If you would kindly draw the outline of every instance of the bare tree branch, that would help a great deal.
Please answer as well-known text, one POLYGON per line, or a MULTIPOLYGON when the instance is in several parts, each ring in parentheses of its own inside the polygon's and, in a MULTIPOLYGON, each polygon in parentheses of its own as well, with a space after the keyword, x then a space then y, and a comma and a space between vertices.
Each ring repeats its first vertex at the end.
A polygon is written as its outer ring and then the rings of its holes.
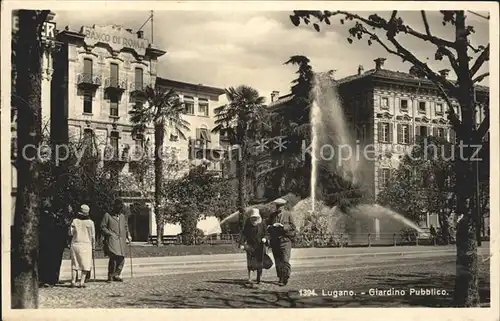
POLYGON ((458 73, 459 67, 459 65, 457 59, 453 53, 447 48, 443 46, 441 47, 439 47, 437 52, 439 52, 447 56, 450 63, 455 73, 458 73))
POLYGON ((477 48, 476 48, 472 45, 469 43, 468 46, 474 53, 478 53, 482 51, 481 49, 477 48))
POLYGON ((490 73, 489 72, 485 72, 487 73, 484 73, 480 75, 474 79, 473 78, 473 83, 477 83, 481 82, 484 78, 489 77, 490 73))
POLYGON ((421 13, 424 25, 426 32, 426 33, 430 38, 431 36, 430 27, 427 19, 426 14, 424 10, 422 10, 421 13))
POLYGON ((484 63, 484 62, 489 61, 490 51, 490 44, 488 44, 484 49, 477 59, 471 68, 469 72, 471 77, 473 77, 481 67, 484 63))

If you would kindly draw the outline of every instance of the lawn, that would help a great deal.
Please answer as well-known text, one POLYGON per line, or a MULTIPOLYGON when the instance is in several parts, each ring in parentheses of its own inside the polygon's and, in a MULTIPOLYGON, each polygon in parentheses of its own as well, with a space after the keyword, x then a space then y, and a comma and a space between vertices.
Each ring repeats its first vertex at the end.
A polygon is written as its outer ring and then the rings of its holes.
MULTIPOLYGON (((190 245, 166 245, 159 247, 148 245, 132 245, 131 248, 133 257, 153 257, 174 256, 197 255, 209 255, 218 254, 237 253, 241 253, 235 242, 234 244, 221 244, 215 245, 205 244, 188 246, 190 245)), ((95 258, 104 258, 105 256, 102 249, 97 249, 95 253, 95 258)), ((69 259, 70 257, 68 248, 66 249, 63 256, 63 259, 69 259)), ((127 256, 129 255, 128 248, 127 250, 127 256)))

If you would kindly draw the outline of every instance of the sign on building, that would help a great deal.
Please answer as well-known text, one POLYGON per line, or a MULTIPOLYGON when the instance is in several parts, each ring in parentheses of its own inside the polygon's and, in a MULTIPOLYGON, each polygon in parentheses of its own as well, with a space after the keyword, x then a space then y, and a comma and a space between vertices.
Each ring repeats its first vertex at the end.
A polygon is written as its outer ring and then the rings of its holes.
MULTIPOLYGON (((41 36, 43 40, 54 40, 56 35, 56 23, 54 22, 45 21, 42 27, 41 36)), ((13 11, 12 22, 12 33, 15 33, 19 31, 19 18, 16 13, 17 12, 13 11)))
POLYGON ((120 26, 111 25, 109 26, 101 26, 95 25, 92 27, 83 27, 81 32, 86 36, 84 40, 87 45, 94 46, 98 43, 109 45, 114 51, 118 52, 125 48, 132 49, 139 55, 144 56, 149 45, 149 43, 147 39, 140 38, 135 34, 130 31, 125 29, 120 26))

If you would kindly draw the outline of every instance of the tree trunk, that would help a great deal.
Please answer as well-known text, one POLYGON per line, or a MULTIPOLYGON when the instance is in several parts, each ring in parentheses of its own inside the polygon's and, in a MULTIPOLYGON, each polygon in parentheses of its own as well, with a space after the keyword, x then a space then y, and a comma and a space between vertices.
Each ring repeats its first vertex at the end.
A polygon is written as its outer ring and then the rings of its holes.
POLYGON ((12 238, 12 260, 11 264, 12 292, 12 308, 38 308, 38 246, 40 206, 39 186, 39 161, 36 150, 40 146, 41 138, 41 51, 38 28, 41 15, 35 11, 29 10, 19 10, 19 35, 17 46, 13 49, 17 51, 16 64, 17 73, 16 86, 16 91, 19 96, 17 107, 17 135, 18 143, 17 172, 18 182, 13 233, 12 238))
POLYGON ((475 114, 474 87, 469 71, 468 41, 465 23, 465 11, 456 11, 456 46, 459 69, 457 73, 459 88, 457 95, 461 110, 462 124, 458 131, 460 144, 458 148, 460 152, 455 162, 457 197, 457 215, 463 215, 457 226, 456 243, 457 247, 456 276, 454 298, 455 305, 463 307, 479 306, 478 279, 478 264, 476 230, 476 224, 474 202, 474 181, 474 163, 471 159, 472 152, 471 148, 466 148, 475 143, 475 114))
POLYGON ((241 230, 243 227, 245 216, 245 210, 247 206, 247 192, 246 194, 247 186, 246 187, 247 179, 247 169, 246 150, 245 146, 242 146, 242 152, 237 161, 238 179, 238 210, 240 214, 239 217, 239 226, 241 230))
POLYGON ((154 160, 155 170, 155 213, 157 229, 157 246, 162 246, 163 244, 162 240, 164 228, 164 214, 162 210, 161 204, 162 200, 163 174, 163 147, 165 130, 164 123, 155 124, 154 134, 155 132, 155 156, 154 160))

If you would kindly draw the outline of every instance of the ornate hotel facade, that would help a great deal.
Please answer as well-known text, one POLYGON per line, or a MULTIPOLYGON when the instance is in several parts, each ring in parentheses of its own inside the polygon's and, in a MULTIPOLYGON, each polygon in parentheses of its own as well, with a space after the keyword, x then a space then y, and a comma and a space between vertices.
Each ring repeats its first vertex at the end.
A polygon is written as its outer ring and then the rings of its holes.
MULTIPOLYGON (((197 84, 186 83, 159 77, 157 67, 159 58, 167 53, 153 46, 143 35, 142 31, 136 32, 116 25, 102 26, 95 26, 90 27, 84 26, 79 31, 61 30, 54 36, 59 50, 46 50, 43 60, 42 104, 43 123, 46 135, 50 135, 53 144, 71 141, 82 141, 91 138, 98 150, 111 151, 115 154, 102 157, 100 166, 105 166, 111 163, 119 176, 128 176, 134 169, 134 162, 130 157, 124 156, 136 146, 144 147, 148 143, 154 145, 154 134, 153 127, 149 127, 141 134, 133 135, 129 112, 135 104, 145 104, 143 91, 146 86, 157 87, 167 90, 172 89, 179 94, 181 100, 185 105, 186 111, 183 118, 189 123, 189 129, 183 132, 187 139, 183 139, 173 128, 166 128, 165 145, 182 162, 187 165, 179 170, 186 173, 190 166, 204 164, 211 171, 219 174, 223 171, 222 160, 223 153, 219 145, 219 136, 210 132, 214 125, 214 108, 220 104, 218 97, 224 93, 224 89, 197 84)), ((145 191, 134 190, 126 187, 120 194, 126 205, 131 206, 129 221, 133 239, 139 241, 147 241, 151 234, 156 234, 155 214, 149 197, 144 197, 145 191)), ((13 207, 15 202, 16 172, 12 166, 13 207)), ((12 127, 13 141, 15 143, 15 120, 12 127)), ((150 191, 145 192, 153 194, 153 183, 150 191)))
MULTIPOLYGON (((356 74, 340 79, 335 79, 348 125, 361 150, 366 146, 372 146, 366 151, 374 151, 374 156, 364 159, 362 154, 359 161, 360 175, 359 179, 366 184, 375 197, 387 186, 394 169, 398 167, 403 155, 409 152, 416 136, 439 136, 455 143, 455 134, 447 118, 446 104, 439 94, 438 90, 430 80, 418 77, 413 68, 407 73, 383 69, 385 59, 377 58, 373 69, 366 71, 360 65, 356 74)), ((477 86, 475 91, 478 107, 476 115, 476 123, 478 126, 485 117, 485 108, 489 103, 489 87, 477 86)), ((285 108, 292 95, 287 95, 279 98, 271 104, 271 108, 285 108)), ((455 112, 460 119, 461 116, 457 101, 451 97, 455 112)), ((437 226, 437 218, 432 215, 427 224, 437 226)), ((447 78, 449 70, 442 70, 441 75, 447 78)))

